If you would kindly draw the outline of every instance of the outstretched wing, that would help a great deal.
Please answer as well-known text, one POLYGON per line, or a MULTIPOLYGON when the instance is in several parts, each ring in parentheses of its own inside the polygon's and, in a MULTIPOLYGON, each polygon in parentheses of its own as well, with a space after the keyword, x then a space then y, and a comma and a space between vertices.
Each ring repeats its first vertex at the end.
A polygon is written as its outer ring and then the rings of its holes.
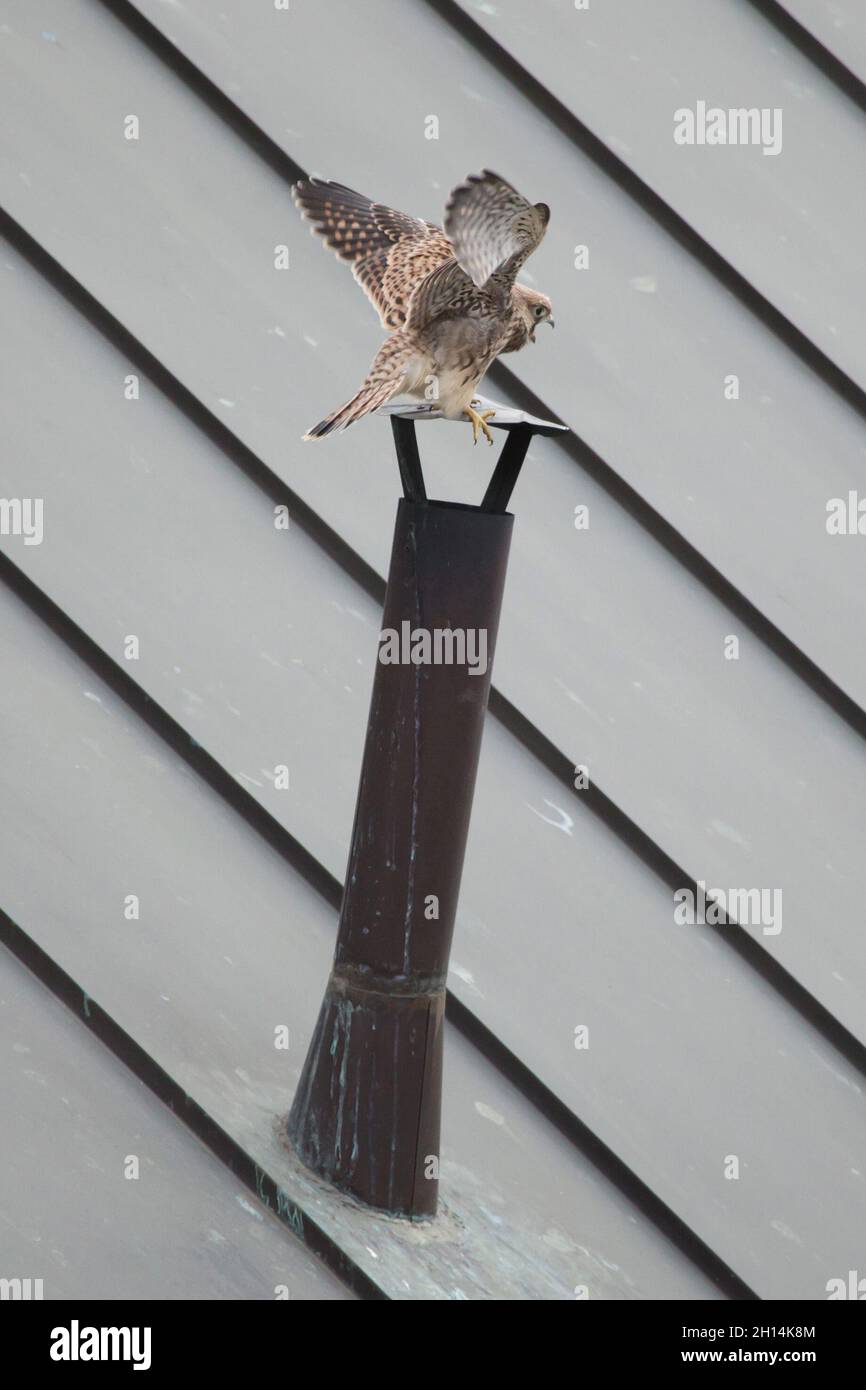
POLYGON ((369 199, 338 183, 312 178, 294 185, 293 192, 294 201, 305 218, 341 259, 351 264, 354 276, 375 307, 384 328, 395 329, 405 324, 410 300, 415 287, 434 269, 454 257, 454 249, 442 229, 369 199))
POLYGON ((479 175, 471 175, 452 192, 446 209, 445 228, 458 261, 477 286, 481 287, 498 271, 497 279, 509 285, 513 283, 520 267, 543 239, 551 213, 545 203, 532 204, 503 179, 486 169, 479 175))

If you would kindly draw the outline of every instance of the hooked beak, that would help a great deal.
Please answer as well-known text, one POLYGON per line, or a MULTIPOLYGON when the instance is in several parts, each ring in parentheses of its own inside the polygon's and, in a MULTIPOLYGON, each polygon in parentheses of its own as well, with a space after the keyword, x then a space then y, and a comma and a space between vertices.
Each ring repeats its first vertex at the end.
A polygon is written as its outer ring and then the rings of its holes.
POLYGON ((546 321, 551 328, 555 328, 555 323, 552 317, 548 317, 546 321))

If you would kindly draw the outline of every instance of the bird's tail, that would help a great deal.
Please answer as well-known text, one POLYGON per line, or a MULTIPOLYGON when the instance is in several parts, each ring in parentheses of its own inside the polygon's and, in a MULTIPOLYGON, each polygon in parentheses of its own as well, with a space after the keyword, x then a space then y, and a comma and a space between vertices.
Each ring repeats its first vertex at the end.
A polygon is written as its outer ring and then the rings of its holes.
POLYGON ((302 437, 306 440, 320 439, 334 431, 345 429, 350 424, 377 409, 404 389, 407 376, 407 367, 413 354, 411 343, 406 334, 399 330, 387 339, 380 349, 361 388, 353 398, 319 422, 302 437))

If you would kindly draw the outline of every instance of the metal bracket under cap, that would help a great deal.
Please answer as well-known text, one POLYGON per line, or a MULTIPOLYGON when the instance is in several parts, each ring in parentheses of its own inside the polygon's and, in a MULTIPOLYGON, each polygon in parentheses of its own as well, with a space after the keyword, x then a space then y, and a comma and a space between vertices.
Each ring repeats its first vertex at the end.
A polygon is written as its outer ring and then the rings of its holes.
MULTIPOLYGON (((533 435, 554 435, 567 432, 567 427, 556 422, 541 419, 524 412, 478 396, 476 402, 481 410, 493 409, 496 414, 487 421, 489 428, 505 430, 508 435, 481 504, 481 511, 502 513, 506 510, 533 435)), ((386 405, 376 413, 390 416, 403 490, 407 500, 423 504, 427 499, 415 429, 417 420, 445 420, 439 407, 431 403, 415 405, 386 405)))

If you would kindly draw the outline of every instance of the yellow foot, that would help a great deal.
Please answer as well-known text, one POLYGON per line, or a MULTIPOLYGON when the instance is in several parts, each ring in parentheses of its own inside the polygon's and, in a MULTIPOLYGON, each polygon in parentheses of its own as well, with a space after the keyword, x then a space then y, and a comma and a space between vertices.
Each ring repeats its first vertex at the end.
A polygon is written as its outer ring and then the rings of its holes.
POLYGON ((469 419, 472 425, 473 437, 473 444, 477 444, 479 428, 483 433, 491 445, 495 442, 486 421, 495 415, 495 410, 476 411, 471 405, 465 408, 464 413, 469 419))

